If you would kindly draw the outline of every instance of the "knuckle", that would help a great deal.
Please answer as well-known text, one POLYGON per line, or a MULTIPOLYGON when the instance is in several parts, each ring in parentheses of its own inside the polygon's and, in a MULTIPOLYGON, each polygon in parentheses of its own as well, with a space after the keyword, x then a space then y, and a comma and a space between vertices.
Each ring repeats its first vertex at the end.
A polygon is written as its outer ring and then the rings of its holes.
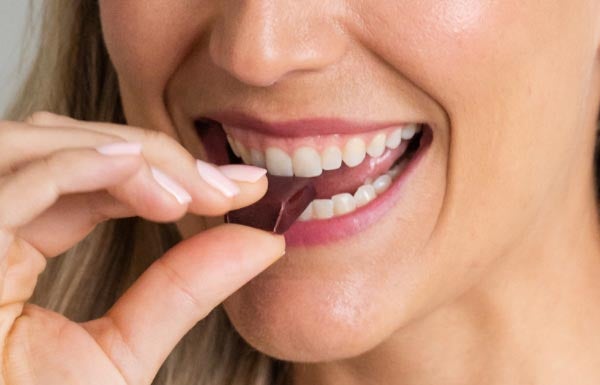
MULTIPOLYGON (((24 378, 34 379, 39 377, 41 373, 37 373, 36 369, 40 366, 36 364, 45 357, 39 356, 34 359, 31 353, 39 348, 42 335, 45 344, 56 346, 56 342, 61 340, 47 338, 53 335, 52 331, 59 330, 65 323, 66 319, 55 313, 32 304, 25 304, 21 313, 17 315, 13 320, 5 319, 6 322, 12 325, 5 338, 3 356, 4 378, 8 384, 22 383, 24 378)), ((48 352, 55 352, 55 349, 47 349, 48 352)))
POLYGON ((89 225, 94 226, 99 223, 107 221, 111 219, 109 215, 104 212, 103 207, 99 200, 103 197, 99 194, 85 194, 81 196, 85 199, 85 208, 86 206, 89 220, 89 225))
POLYGON ((184 147, 175 139, 169 135, 159 130, 143 130, 143 134, 145 138, 148 142, 156 145, 165 148, 175 149, 179 151, 184 150, 184 147))
POLYGON ((12 135, 17 124, 18 123, 10 121, 4 120, 0 120, 0 144, 2 143, 6 143, 7 141, 12 135))
POLYGON ((10 160, 14 153, 20 150, 21 146, 17 144, 18 140, 17 136, 20 135, 19 130, 19 123, 15 122, 7 121, 0 121, 0 174, 2 170, 8 168, 10 172, 12 166, 9 162, 8 166, 2 166, 2 164, 6 163, 8 158, 10 160))
POLYGON ((38 384, 40 379, 47 379, 47 373, 43 370, 56 362, 56 357, 68 357, 72 352, 72 341, 78 341, 86 337, 84 329, 77 324, 58 314, 38 307, 34 305, 26 304, 22 313, 14 322, 4 345, 4 378, 7 384, 38 384))
POLYGON ((38 162, 37 175, 50 182, 52 188, 56 190, 55 192, 59 193, 61 183, 57 181, 65 180, 63 177, 73 172, 75 165, 83 159, 80 158, 81 154, 76 150, 60 150, 46 157, 41 158, 38 162))
POLYGON ((133 348, 134 344, 128 336, 109 313, 101 318, 81 324, 82 328, 91 334, 105 354, 115 363, 122 376, 128 384, 140 384, 146 382, 140 378, 131 378, 131 372, 123 370, 122 363, 126 363, 129 368, 142 367, 142 362, 138 353, 135 352, 133 348))
POLYGON ((174 140, 169 136, 163 132, 158 130, 142 130, 145 140, 159 144, 171 144, 174 140))
POLYGON ((179 273, 163 259, 159 258, 156 262, 156 266, 159 270, 166 278, 170 284, 174 287, 182 303, 198 312, 200 312, 202 316, 207 315, 206 304, 200 297, 179 273))
POLYGON ((43 178, 48 181, 53 182, 48 186, 55 190, 55 195, 60 195, 58 186, 54 182, 61 171, 61 167, 60 166, 62 154, 58 153, 57 154, 47 157, 41 159, 37 162, 35 170, 37 175, 39 175, 40 179, 43 178))
POLYGON ((10 384, 16 368, 26 368, 25 376, 33 374, 31 369, 33 368, 30 355, 26 353, 31 350, 32 340, 32 325, 31 318, 26 316, 20 316, 13 321, 12 326, 4 341, 3 361, 4 372, 3 376, 5 381, 10 384))
POLYGON ((44 172, 50 176, 53 176, 56 168, 56 164, 59 163, 62 154, 59 153, 40 159, 39 164, 41 168, 44 172))
POLYGON ((34 125, 40 125, 46 123, 55 119, 56 115, 51 113, 47 111, 36 111, 27 117, 25 120, 26 123, 34 125))

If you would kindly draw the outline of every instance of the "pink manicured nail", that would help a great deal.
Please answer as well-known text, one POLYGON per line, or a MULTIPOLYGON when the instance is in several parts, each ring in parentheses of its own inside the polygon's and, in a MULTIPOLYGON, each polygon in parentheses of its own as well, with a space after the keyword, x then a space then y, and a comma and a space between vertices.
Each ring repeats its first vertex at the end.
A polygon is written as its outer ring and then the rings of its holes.
POLYGON ((141 154, 142 148, 142 144, 133 142, 120 142, 118 143, 114 143, 97 147, 96 150, 100 153, 106 155, 137 155, 141 154))
POLYGON ((258 167, 246 165, 236 165, 228 165, 220 166, 219 169, 226 177, 235 181, 241 182, 245 182, 254 183, 261 179, 262 177, 266 175, 267 171, 266 169, 258 167))
POLYGON ((154 178, 157 183, 165 190, 174 196, 180 204, 184 205, 190 203, 192 200, 192 198, 188 192, 176 182, 171 178, 161 171, 151 166, 151 171, 154 178))
POLYGON ((234 182, 229 179, 216 167, 212 165, 201 160, 197 160, 197 168, 200 175, 208 184, 217 189, 224 195, 230 198, 240 193, 240 189, 234 182))

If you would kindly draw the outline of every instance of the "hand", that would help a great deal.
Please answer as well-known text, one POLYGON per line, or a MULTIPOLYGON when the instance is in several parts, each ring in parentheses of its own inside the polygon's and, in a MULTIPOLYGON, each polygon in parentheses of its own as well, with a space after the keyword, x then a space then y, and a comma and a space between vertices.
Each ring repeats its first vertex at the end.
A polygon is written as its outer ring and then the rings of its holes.
POLYGON ((80 324, 73 322, 54 312, 26 303, 34 290, 38 275, 44 270, 46 259, 54 257, 67 250, 90 233, 97 224, 112 218, 138 216, 155 221, 175 221, 188 212, 200 215, 220 215, 230 210, 251 204, 265 194, 267 182, 265 176, 255 183, 236 183, 240 194, 228 196, 201 177, 194 158, 173 139, 159 133, 121 125, 83 122, 47 113, 36 113, 25 122, 0 122, 0 340, 2 350, 1 382, 10 385, 67 384, 150 384, 163 362, 181 338, 200 320, 227 297, 283 255, 285 246, 282 237, 243 226, 225 225, 205 231, 180 243, 151 265, 148 269, 102 318, 80 324), (120 155, 104 155, 110 149, 121 148, 120 155))

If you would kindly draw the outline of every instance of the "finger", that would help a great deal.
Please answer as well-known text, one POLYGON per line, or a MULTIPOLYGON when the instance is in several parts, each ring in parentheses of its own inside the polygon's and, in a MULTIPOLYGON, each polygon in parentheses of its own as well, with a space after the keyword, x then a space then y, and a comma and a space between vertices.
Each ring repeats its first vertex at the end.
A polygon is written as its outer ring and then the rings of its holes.
POLYGON ((254 203, 264 196, 267 190, 268 186, 268 182, 266 177, 262 177, 260 180, 254 183, 238 182, 238 184, 242 193, 235 197, 233 200, 231 210, 236 209, 248 206, 254 203))
POLYGON ((152 265, 116 303, 103 318, 84 324, 131 384, 150 383, 163 362, 181 338, 199 321, 221 302, 280 257, 284 251, 284 242, 282 237, 251 228, 235 225, 224 225, 204 232, 177 245, 152 265))
MULTIPOLYGON (((137 215, 152 221, 165 222, 175 221, 185 214, 185 208, 164 186, 159 184, 149 167, 145 165, 130 177, 113 186, 106 186, 113 196, 103 192, 99 192, 92 194, 71 194, 62 197, 49 208, 19 230, 19 236, 36 247, 47 257, 55 256, 63 252, 82 239, 99 223, 110 218, 119 218, 137 215)), ((266 188, 265 183, 243 183, 241 189, 247 191, 239 196, 243 205, 262 196, 266 188)), ((63 166, 54 167, 68 173, 63 166)), ((78 161, 74 160, 71 164, 78 161)))
MULTIPOLYGON (((129 142, 120 142, 118 143, 111 143, 107 146, 100 146, 101 154, 96 150, 86 150, 88 155, 101 159, 97 157, 123 156, 122 152, 127 147, 137 147, 138 153, 142 166, 128 178, 118 181, 121 183, 103 186, 128 207, 133 207, 136 214, 152 221, 167 222, 176 220, 186 213, 188 203, 191 198, 187 192, 158 169, 151 167, 144 162, 139 153, 140 144, 129 142), (105 155, 107 152, 113 155, 105 155)), ((70 167, 79 162, 74 151, 69 161, 63 161, 64 166, 54 165, 55 174, 59 174, 61 170, 68 175, 70 167)), ((47 160, 41 158, 36 164, 46 166, 47 160)), ((49 163, 51 165, 58 162, 54 161, 49 163)), ((42 214, 37 210, 36 213, 42 214)))
MULTIPOLYGON (((178 209, 177 205, 184 204, 188 211, 200 215, 208 215, 195 213, 190 208, 194 203, 188 201, 192 195, 173 177, 161 171, 156 175, 157 169, 152 170, 148 167, 142 167, 136 174, 121 184, 112 187, 107 190, 119 200, 134 208, 137 215, 156 222, 171 222, 180 218, 186 212, 178 209), (161 195, 157 197, 154 185, 161 186, 164 191, 169 191, 172 195, 170 200, 161 195)), ((231 209, 247 206, 257 201, 265 194, 268 184, 266 177, 261 177, 257 182, 251 183, 242 182, 238 183, 240 193, 231 199, 231 209)), ((217 215, 223 214, 217 211, 217 215)))
POLYGON ((88 147, 95 147, 117 142, 121 142, 124 140, 115 135, 83 129, 78 129, 71 127, 57 127, 51 128, 34 126, 18 122, 0 122, 0 175, 16 170, 26 163, 46 156, 62 149, 70 149, 88 147))
POLYGON ((123 218, 135 216, 135 210, 119 201, 106 191, 97 191, 99 192, 72 194, 60 197, 56 203, 31 222, 21 227, 18 231, 19 237, 34 247, 47 257, 53 257, 59 255, 67 250, 73 245, 84 239, 98 224, 109 219, 123 218))
POLYGON ((15 173, 4 178, 0 185, 0 228, 9 229, 16 229, 26 224, 42 213, 54 204, 61 195, 101 190, 121 182, 134 173, 143 165, 143 160, 140 155, 105 156, 94 150, 81 149, 79 150, 65 150, 57 152, 46 158, 31 163, 15 173))
MULTIPOLYGON (((19 236, 33 246, 48 258, 59 255, 84 238, 100 223, 110 219, 123 218, 135 216, 148 217, 149 214, 143 212, 143 207, 147 207, 154 215, 163 215, 161 219, 172 220, 164 215, 173 215, 170 208, 163 209, 167 214, 156 214, 162 210, 158 205, 142 204, 142 208, 138 207, 145 198, 132 193, 123 193, 125 197, 115 198, 117 194, 104 191, 95 191, 95 192, 72 194, 61 196, 55 204, 38 216, 32 221, 22 226, 18 231, 19 236), (125 202, 132 201, 131 205, 125 202)), ((242 207, 252 203, 250 199, 264 194, 267 187, 266 180, 255 183, 240 183, 241 190, 248 190, 239 196, 240 201, 234 201, 234 207, 242 207)), ((148 191, 148 189, 138 188, 137 191, 148 191)), ((107 191, 113 188, 108 186, 107 191)))
MULTIPOLYGON (((60 126, 49 127, 35 126, 14 122, 2 122, 0 129, 0 172, 15 171, 31 161, 46 156, 54 151, 69 148, 80 148, 86 145, 101 147, 107 143, 121 145, 124 139, 116 135, 102 133, 81 128, 60 126)), ((189 195, 185 188, 157 167, 142 170, 131 180, 125 181, 125 186, 115 186, 113 191, 122 201, 127 202, 138 209, 138 215, 150 220, 162 222, 174 221, 184 213, 176 207, 183 204, 182 199, 189 195), (165 197, 165 193, 156 193, 155 187, 157 183, 165 190, 171 193, 179 191, 179 195, 175 194, 177 202, 173 203, 173 197, 165 197)), ((251 202, 259 198, 261 194, 256 196, 254 187, 242 189, 240 196, 232 200, 233 207, 237 207, 235 202, 251 202)), ((27 121, 31 123, 36 123, 56 117, 56 115, 41 112, 33 115, 27 121)), ((210 206, 203 210, 196 210, 196 214, 210 213, 214 208, 210 206)), ((74 120, 62 117, 59 121, 72 123, 74 120)), ((56 118, 51 123, 58 123, 56 118)), ((199 178, 197 173, 192 178, 199 178)))
MULTIPOLYGON (((155 165, 171 177, 187 191, 191 194, 193 200, 189 207, 190 211, 196 214, 212 216, 221 215, 234 208, 235 196, 244 192, 239 190, 239 186, 208 165, 202 162, 200 169, 196 160, 179 142, 161 131, 153 130, 148 130, 130 126, 107 123, 78 121, 68 117, 46 113, 36 115, 31 121, 37 124, 52 127, 66 127, 81 128, 106 134, 118 136, 128 141, 139 142, 143 144, 144 156, 151 164, 155 165)), ((253 200, 246 198, 242 198, 238 201, 253 200)))

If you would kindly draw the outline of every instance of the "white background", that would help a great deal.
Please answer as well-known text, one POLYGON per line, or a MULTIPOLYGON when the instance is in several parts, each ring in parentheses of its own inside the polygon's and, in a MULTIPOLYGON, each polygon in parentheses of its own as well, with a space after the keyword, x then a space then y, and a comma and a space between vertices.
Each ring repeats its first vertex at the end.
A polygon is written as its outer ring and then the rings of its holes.
MULTIPOLYGON (((16 89, 26 72, 28 64, 28 60, 21 61, 21 48, 25 37, 26 25, 29 19, 28 12, 30 0, 0 0, 0 118, 2 117, 6 108, 16 89)), ((35 0, 36 7, 43 0, 35 0)))

